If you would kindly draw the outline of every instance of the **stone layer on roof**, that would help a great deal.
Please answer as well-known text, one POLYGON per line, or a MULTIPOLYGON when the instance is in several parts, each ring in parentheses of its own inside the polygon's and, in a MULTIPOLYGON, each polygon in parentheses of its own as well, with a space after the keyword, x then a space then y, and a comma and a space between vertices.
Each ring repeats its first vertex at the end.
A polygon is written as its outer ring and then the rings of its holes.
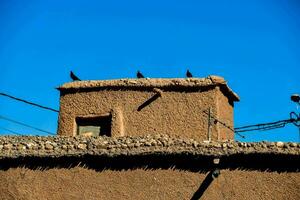
POLYGON ((223 77, 217 76, 212 75, 205 78, 153 78, 131 79, 126 79, 104 80, 95 80, 81 81, 77 81, 66 83, 62 85, 57 88, 58 90, 63 91, 78 89, 102 88, 107 89, 116 87, 120 88, 124 87, 125 88, 159 88, 163 89, 178 88, 182 89, 195 88, 199 88, 213 86, 219 86, 228 98, 234 101, 239 101, 239 96, 230 89, 223 77))
POLYGON ((225 142, 212 142, 208 143, 191 139, 184 139, 172 137, 165 135, 147 135, 145 136, 138 136, 134 137, 130 136, 116 138, 104 137, 52 137, 30 136, 0 136, 0 159, 24 157, 53 157, 74 156, 91 155, 112 157, 122 155, 150 155, 154 154, 169 155, 178 155, 187 154, 195 156, 213 156, 217 157, 237 155, 247 155, 251 154, 262 155, 290 155, 300 157, 300 143, 266 142, 250 143, 229 141, 225 142))

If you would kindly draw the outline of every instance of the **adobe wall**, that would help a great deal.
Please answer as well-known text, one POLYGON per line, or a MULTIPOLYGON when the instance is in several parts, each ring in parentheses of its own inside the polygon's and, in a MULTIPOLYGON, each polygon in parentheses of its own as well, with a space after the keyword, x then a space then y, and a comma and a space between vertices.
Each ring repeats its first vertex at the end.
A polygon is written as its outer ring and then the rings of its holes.
MULTIPOLYGON (((166 200, 189 200, 193 197, 198 197, 197 192, 207 176, 208 172, 194 172, 186 170, 170 169, 142 169, 116 170, 106 169, 100 172, 93 169, 89 169, 84 167, 64 168, 38 169, 30 169, 22 167, 11 168, 6 171, 0 170, 0 199, 18 199, 29 200, 52 199, 60 200, 69 199, 84 199, 88 200, 99 199, 107 200, 136 199, 142 200, 146 199, 153 200, 159 199, 166 200)), ((300 197, 300 173, 296 172, 282 172, 284 173, 241 170, 231 170, 225 169, 221 171, 220 176, 213 181, 202 195, 200 200, 230 200, 234 199, 245 200, 268 200, 272 199, 281 200, 298 200, 300 197)))
POLYGON ((225 123, 228 127, 226 127, 219 123, 216 124, 217 128, 217 136, 218 134, 220 140, 224 140, 233 139, 234 137, 234 133, 233 131, 234 127, 234 123, 233 119, 234 113, 233 102, 226 97, 223 92, 222 92, 220 87, 217 87, 216 90, 216 106, 217 108, 216 115, 219 120, 225 123))
MULTIPOLYGON (((138 108, 157 93, 150 91, 120 90, 83 91, 81 92, 62 94, 60 101, 60 111, 58 135, 76 135, 74 131, 76 126, 75 121, 75 116, 92 116, 103 115, 111 112, 113 116, 112 127, 112 136, 115 137, 127 135, 143 135, 153 133, 157 133, 203 140, 207 140, 208 116, 202 111, 211 107, 213 113, 217 113, 217 110, 220 110, 219 116, 226 119, 229 124, 232 124, 232 106, 228 104, 228 100, 219 104, 220 108, 216 107, 217 95, 219 98, 222 94, 217 89, 213 89, 200 92, 163 91, 162 97, 158 98, 148 105, 139 111, 138 108)), ((212 130, 212 138, 216 140, 218 133, 218 127, 213 123, 212 130)), ((228 139, 233 139, 233 135, 229 133, 228 139)))
POLYGON ((249 143, 228 141, 224 142, 214 142, 210 143, 164 135, 146 135, 148 136, 124 137, 117 138, 103 137, 26 137, 4 136, 0 137, 0 199, 129 199, 199 199, 214 199, 218 200, 229 199, 299 199, 300 181, 299 165, 300 157, 300 143, 271 142, 249 143), (220 176, 212 180, 211 172, 216 168, 220 169, 220 176), (219 159, 219 164, 213 163, 215 159, 219 159))
MULTIPOLYGON (((214 76, 210 76, 205 78, 169 79, 125 79, 93 81, 79 81, 67 83, 58 88, 61 91, 58 135, 76 135, 76 117, 94 117, 108 115, 112 115, 112 136, 116 137, 128 135, 165 134, 182 137, 204 140, 208 140, 208 119, 207 112, 210 107, 212 115, 225 120, 229 125, 233 125, 233 101, 239 101, 239 97, 228 87, 226 82, 222 77, 214 76)), ((222 139, 233 139, 233 133, 230 133, 218 124, 212 123, 211 136, 213 140, 222 139)))

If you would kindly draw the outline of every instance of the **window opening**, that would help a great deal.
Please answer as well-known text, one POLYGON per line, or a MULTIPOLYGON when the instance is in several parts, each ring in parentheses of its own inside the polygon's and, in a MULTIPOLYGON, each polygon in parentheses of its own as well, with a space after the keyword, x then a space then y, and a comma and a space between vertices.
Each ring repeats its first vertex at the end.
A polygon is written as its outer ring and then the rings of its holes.
POLYGON ((111 136, 111 115, 107 115, 107 116, 86 117, 78 117, 76 118, 77 130, 77 135, 92 136, 111 136))

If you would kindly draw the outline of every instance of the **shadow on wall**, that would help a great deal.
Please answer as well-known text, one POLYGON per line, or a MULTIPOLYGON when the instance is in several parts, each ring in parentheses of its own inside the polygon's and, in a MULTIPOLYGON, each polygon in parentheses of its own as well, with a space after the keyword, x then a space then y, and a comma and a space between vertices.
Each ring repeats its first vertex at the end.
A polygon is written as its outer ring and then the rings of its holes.
POLYGON ((156 94, 151 97, 143 103, 138 107, 137 111, 141 111, 143 109, 147 106, 151 104, 153 102, 160 97, 161 97, 161 94, 157 93, 159 94, 156 94))
POLYGON ((200 199, 206 190, 212 182, 213 180, 219 176, 220 172, 220 170, 219 169, 215 169, 211 171, 210 171, 203 181, 198 189, 194 194, 191 199, 192 200, 196 200, 200 199))
MULTIPOLYGON (((4 158, 0 159, 0 170, 7 170, 10 168, 24 167, 24 168, 44 170, 55 168, 71 168, 80 166, 97 171, 102 171, 107 169, 121 171, 121 170, 138 169, 152 170, 159 169, 174 169, 172 168, 194 172, 205 173, 212 170, 217 166, 213 164, 214 156, 197 156, 190 154, 170 154, 166 155, 160 154, 152 154, 148 155, 121 155, 112 157, 101 155, 64 156, 62 157, 30 157, 4 158)), ((246 170, 269 171, 284 172, 298 172, 300 168, 299 164, 300 162, 300 158, 298 155, 270 154, 241 154, 239 155, 224 156, 220 157, 220 163, 217 167, 220 169, 226 169, 233 170, 237 169, 246 170)))
MULTIPOLYGON (((145 87, 139 86, 133 87, 135 86, 130 86, 130 88, 125 88, 121 86, 107 86, 109 87, 101 88, 70 88, 67 90, 61 90, 61 96, 63 96, 69 94, 77 93, 82 92, 96 92, 108 90, 123 91, 136 91, 149 92, 153 92, 153 88, 151 87, 145 87)), ((180 86, 176 85, 174 86, 170 86, 163 88, 163 91, 166 92, 174 91, 181 92, 203 92, 211 90, 215 88, 215 86, 207 85, 209 86, 201 86, 201 88, 196 87, 192 87, 180 86)))

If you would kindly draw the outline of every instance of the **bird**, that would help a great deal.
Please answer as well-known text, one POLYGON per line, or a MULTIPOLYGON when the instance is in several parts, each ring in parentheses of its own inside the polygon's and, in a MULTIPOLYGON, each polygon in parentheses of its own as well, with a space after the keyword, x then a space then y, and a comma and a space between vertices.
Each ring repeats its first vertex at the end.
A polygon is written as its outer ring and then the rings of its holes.
POLYGON ((188 70, 187 69, 186 76, 186 77, 190 78, 193 77, 192 73, 188 70))
POLYGON ((73 81, 81 81, 71 70, 70 72, 70 76, 73 81))
POLYGON ((138 70, 136 75, 138 79, 140 78, 144 78, 143 74, 139 71, 138 70))

